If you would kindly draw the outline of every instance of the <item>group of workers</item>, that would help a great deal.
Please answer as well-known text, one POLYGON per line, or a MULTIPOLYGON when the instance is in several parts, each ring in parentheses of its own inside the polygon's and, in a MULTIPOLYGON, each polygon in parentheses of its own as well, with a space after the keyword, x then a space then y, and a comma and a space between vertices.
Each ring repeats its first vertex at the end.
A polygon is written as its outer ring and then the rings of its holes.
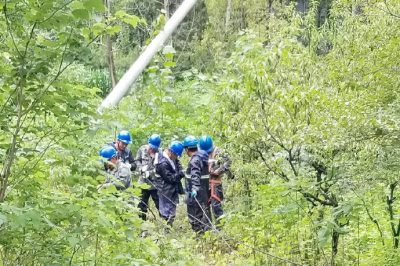
POLYGON ((129 131, 123 130, 119 132, 115 142, 108 144, 100 150, 99 154, 108 161, 104 163, 107 174, 106 182, 100 187, 113 185, 119 190, 124 190, 132 186, 132 171, 139 174, 139 184, 148 184, 141 191, 141 196, 138 207, 140 211, 140 218, 146 220, 150 196, 151 197, 162 218, 166 220, 168 224, 172 226, 176 213, 176 207, 179 202, 179 194, 185 194, 188 218, 193 230, 199 233, 212 229, 212 211, 217 225, 223 216, 222 202, 223 198, 222 177, 225 173, 229 178, 233 177, 230 170, 231 160, 224 150, 214 146, 211 136, 202 136, 198 138, 188 135, 182 142, 173 140, 165 150, 160 149, 161 137, 157 134, 150 135, 146 144, 140 147, 134 157, 128 146, 132 141, 129 131), (190 158, 185 172, 179 160, 184 150, 190 158), (184 178, 185 187, 181 184, 184 178))

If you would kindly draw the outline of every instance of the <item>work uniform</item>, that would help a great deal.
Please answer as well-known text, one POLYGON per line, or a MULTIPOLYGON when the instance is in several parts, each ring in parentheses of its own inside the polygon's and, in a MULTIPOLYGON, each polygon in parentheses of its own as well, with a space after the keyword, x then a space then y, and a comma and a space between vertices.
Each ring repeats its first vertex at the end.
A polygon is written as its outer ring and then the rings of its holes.
POLYGON ((124 190, 130 187, 131 185, 131 170, 130 172, 131 165, 127 163, 124 163, 120 161, 118 161, 116 165, 112 164, 109 164, 105 165, 106 173, 107 173, 106 178, 106 183, 100 187, 105 187, 111 185, 111 184, 115 186, 118 190, 124 190))
POLYGON ((156 164, 156 173, 158 176, 158 190, 160 213, 163 218, 168 222, 168 224, 172 225, 176 214, 176 207, 179 202, 179 195, 182 191, 181 179, 185 176, 182 171, 182 167, 178 159, 172 160, 165 151, 161 154, 160 152, 159 157, 158 164, 156 164))
POLYGON ((149 198, 152 198, 157 210, 159 210, 159 199, 156 186, 157 186, 156 173, 155 164, 157 164, 160 151, 161 150, 157 150, 153 158, 149 153, 150 146, 146 144, 140 147, 135 158, 135 162, 136 162, 139 173, 139 184, 148 184, 149 188, 141 190, 141 200, 138 206, 142 213, 141 213, 140 217, 144 220, 146 220, 146 214, 148 210, 149 198))
POLYGON ((231 161, 229 157, 226 152, 222 149, 215 147, 213 151, 209 155, 208 167, 210 175, 210 183, 209 198, 208 202, 211 206, 214 216, 217 221, 223 214, 223 210, 222 205, 223 197, 222 176, 226 173, 229 178, 234 178, 230 171, 231 161))
POLYGON ((211 229, 210 218, 210 214, 207 202, 208 202, 209 181, 208 162, 208 153, 202 150, 199 150, 191 156, 186 173, 186 191, 188 196, 194 190, 198 192, 196 198, 189 196, 187 198, 187 209, 189 221, 191 225, 193 230, 197 232, 202 232, 211 229))
POLYGON ((115 142, 108 144, 111 146, 118 152, 118 159, 124 163, 129 163, 131 166, 131 171, 135 171, 137 167, 135 160, 131 151, 127 146, 123 151, 121 151, 119 150, 115 142))

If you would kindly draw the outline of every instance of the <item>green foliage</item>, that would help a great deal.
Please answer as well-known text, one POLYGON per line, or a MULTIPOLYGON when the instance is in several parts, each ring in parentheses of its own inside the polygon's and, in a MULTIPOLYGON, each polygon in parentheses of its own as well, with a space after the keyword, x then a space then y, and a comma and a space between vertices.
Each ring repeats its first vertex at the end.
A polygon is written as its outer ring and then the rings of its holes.
POLYGON ((398 184, 399 162, 399 59, 400 5, 395 1, 350 2, 346 1, 200 1, 169 44, 159 53, 119 106, 99 116, 94 110, 110 88, 105 67, 106 58, 100 35, 110 34, 115 45, 117 71, 120 75, 166 21, 163 2, 129 0, 113 1, 109 16, 105 16, 106 9, 100 0, 62 1, 4 1, 0 18, 0 111, 0 265, 285 265, 294 262, 310 265, 398 265, 399 226, 398 184), (155 215, 145 222, 139 219, 137 207, 140 190, 138 186, 120 194, 113 187, 98 191, 97 186, 105 180, 97 153, 102 145, 113 140, 119 129, 129 129, 135 142, 129 147, 134 151, 153 133, 161 134, 165 148, 172 139, 181 139, 186 135, 212 134, 217 145, 227 149, 233 159, 234 180, 225 180, 225 217, 221 222, 222 230, 209 232, 200 237, 192 234, 187 221, 184 203, 179 204, 177 217, 173 229, 166 229, 165 223, 155 215))
MULTIPOLYGON (((392 112, 396 105, 396 89, 399 81, 393 71, 398 51, 392 49, 390 44, 397 41, 398 19, 382 10, 379 18, 366 21, 366 17, 374 16, 382 3, 366 7, 361 16, 343 12, 345 4, 337 1, 332 7, 329 27, 316 29, 314 16, 301 17, 295 14, 289 19, 276 18, 269 21, 269 32, 260 36, 253 31, 244 34, 235 42, 235 49, 223 63, 219 94, 225 101, 220 105, 219 120, 227 121, 223 128, 232 149, 238 156, 239 164, 260 169, 255 180, 251 174, 248 182, 244 180, 244 187, 256 196, 261 183, 278 180, 287 187, 287 196, 292 194, 301 195, 308 205, 295 200, 303 218, 310 214, 311 232, 302 236, 300 243, 307 243, 309 238, 324 255, 332 245, 331 257, 322 256, 317 253, 310 258, 307 249, 299 249, 299 259, 318 264, 326 260, 338 261, 344 264, 358 256, 352 245, 342 251, 335 249, 334 245, 344 245, 355 238, 360 239, 360 218, 376 231, 376 242, 384 242, 392 237, 395 245, 394 224, 386 210, 385 194, 390 201, 389 191, 382 189, 386 186, 396 187, 397 183, 391 178, 397 171, 397 164, 378 162, 376 156, 386 154, 388 145, 392 155, 397 152, 393 137, 398 131, 392 112), (373 197, 381 197, 380 206, 372 207, 364 202, 367 197, 360 196, 370 189, 371 185, 377 188, 373 197), (327 37, 333 47, 321 54, 320 45, 327 37), (354 206, 364 206, 367 213, 358 211, 354 215, 354 206), (263 171, 268 176, 267 180, 261 179, 263 171), (306 35, 308 43, 299 42, 306 35), (365 179, 375 184, 365 185, 365 179), (385 167, 385 178, 379 174, 383 172, 385 167), (388 23, 397 26, 386 27, 388 23), (377 216, 383 219, 378 221, 377 216)), ((365 245, 362 253, 375 254, 374 245, 365 245)), ((258 202, 256 206, 268 206, 272 204, 265 199, 258 202)), ((383 263, 389 253, 381 253, 379 259, 383 263)), ((288 227, 298 231, 300 221, 288 227)), ((240 171, 245 176, 249 175, 244 166, 240 171)), ((290 237, 284 246, 291 246, 290 237)), ((246 217, 256 212, 252 210, 246 217)))

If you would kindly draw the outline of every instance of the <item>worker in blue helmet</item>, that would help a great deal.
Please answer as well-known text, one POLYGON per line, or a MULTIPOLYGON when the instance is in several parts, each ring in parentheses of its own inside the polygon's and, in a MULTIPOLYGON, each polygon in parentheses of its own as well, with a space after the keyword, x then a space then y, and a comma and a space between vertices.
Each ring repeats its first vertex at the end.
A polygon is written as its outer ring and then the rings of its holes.
POLYGON ((131 151, 128 147, 129 143, 130 145, 132 141, 131 134, 126 130, 122 130, 118 133, 117 138, 118 139, 114 142, 109 144, 110 145, 116 149, 118 153, 118 158, 124 163, 129 163, 131 166, 131 171, 133 171, 136 169, 136 165, 134 157, 131 151))
POLYGON ((193 136, 188 136, 184 139, 183 143, 186 153, 190 158, 186 172, 186 180, 187 206, 188 217, 192 228, 195 232, 201 233, 211 228, 211 217, 207 202, 208 202, 209 179, 208 164, 208 153, 202 150, 198 150, 198 139, 193 136))
POLYGON ((124 190, 131 186, 131 172, 130 168, 131 168, 130 164, 122 162, 118 157, 118 152, 112 145, 107 145, 100 150, 98 154, 107 160, 104 165, 105 165, 105 169, 107 176, 105 183, 99 186, 99 189, 110 185, 114 185, 118 190, 124 190))
POLYGON ((141 146, 138 150, 135 158, 135 162, 137 165, 139 173, 139 184, 141 185, 146 183, 147 187, 141 189, 141 199, 138 206, 141 211, 140 217, 144 220, 148 219, 147 218, 147 214, 149 202, 150 197, 151 197, 158 211, 159 209, 159 201, 157 189, 157 185, 155 165, 158 161, 158 158, 161 151, 160 147, 161 143, 161 139, 160 135, 156 134, 152 134, 148 139, 147 144, 141 146))
POLYGON ((183 172, 181 164, 179 160, 183 152, 183 146, 181 142, 177 141, 172 141, 168 148, 163 151, 160 155, 159 160, 157 165, 156 163, 156 173, 159 177, 160 180, 158 189, 159 199, 159 204, 161 217, 165 219, 168 224, 172 226, 176 213, 176 207, 179 202, 179 194, 184 194, 182 186, 181 179, 186 176, 183 172))
POLYGON ((227 153, 222 149, 218 147, 215 147, 211 136, 202 136, 199 140, 199 148, 207 152, 209 156, 208 165, 209 172, 210 176, 210 183, 209 198, 208 202, 210 205, 217 223, 218 224, 223 216, 224 212, 223 213, 222 202, 224 197, 223 194, 222 178, 225 173, 229 178, 234 178, 230 170, 231 161, 227 153))

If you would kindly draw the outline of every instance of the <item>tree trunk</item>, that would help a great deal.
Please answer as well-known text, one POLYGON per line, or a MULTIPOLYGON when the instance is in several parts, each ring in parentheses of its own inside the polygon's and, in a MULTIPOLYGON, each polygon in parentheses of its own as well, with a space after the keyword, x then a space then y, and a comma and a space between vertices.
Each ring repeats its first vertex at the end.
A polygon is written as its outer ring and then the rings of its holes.
POLYGON ((246 14, 246 10, 244 1, 241 1, 240 10, 240 25, 239 29, 246 29, 247 27, 246 14))
POLYGON ((331 6, 331 0, 321 0, 318 7, 317 22, 317 27, 319 27, 323 25, 327 19, 328 19, 331 6))
POLYGON ((25 80, 22 80, 19 85, 19 87, 17 90, 17 104, 18 102, 17 109, 17 119, 15 128, 10 146, 7 153, 2 171, 0 173, 0 202, 3 202, 5 200, 6 192, 8 185, 9 178, 11 174, 11 169, 14 163, 15 155, 17 151, 17 140, 21 127, 23 119, 23 85, 25 82, 25 80))
POLYGON ((252 200, 251 196, 252 197, 251 193, 250 186, 248 179, 245 179, 244 184, 245 191, 246 197, 246 207, 247 205, 250 211, 252 208, 252 200))
MULTIPOLYGON (((110 35, 107 35, 106 38, 107 59, 107 61, 110 79, 112 88, 113 88, 116 86, 117 82, 116 76, 116 72, 114 60, 113 51, 113 47, 111 37, 110 35)), ((105 2, 104 2, 107 7, 107 11, 106 16, 108 17, 110 16, 111 4, 111 0, 105 0, 105 2)))
POLYGON ((229 30, 230 21, 232 8, 232 0, 227 0, 227 4, 225 18, 225 34, 227 34, 229 30))
POLYGON ((332 234, 332 253, 331 264, 332 266, 335 265, 335 258, 337 254, 338 250, 339 243, 339 239, 340 235, 339 234, 335 229, 332 234))
POLYGON ((273 0, 268 0, 267 11, 268 9, 268 14, 271 14, 273 10, 272 8, 273 0))
POLYGON ((113 54, 112 41, 110 36, 108 34, 106 38, 107 46, 107 58, 109 73, 112 87, 115 87, 117 83, 116 75, 116 71, 115 66, 113 54))
POLYGON ((387 197, 387 209, 389 213, 391 229, 392 233, 393 241, 393 246, 396 250, 399 246, 400 224, 400 220, 396 226, 395 222, 393 205, 395 200, 394 192, 398 184, 397 180, 396 182, 392 183, 389 185, 390 191, 389 195, 387 197))
MULTIPOLYGON (((165 15, 166 21, 168 21, 170 17, 171 11, 171 5, 170 0, 164 0, 164 5, 165 15)), ((173 44, 172 37, 170 37, 166 43, 166 45, 172 46, 173 44)))
POLYGON ((309 4, 308 2, 310 1, 307 0, 297 0, 296 8, 298 12, 303 13, 301 14, 305 14, 307 12, 309 4))
POLYGON ((167 21, 170 17, 170 1, 168 0, 164 0, 164 7, 166 19, 167 21))

